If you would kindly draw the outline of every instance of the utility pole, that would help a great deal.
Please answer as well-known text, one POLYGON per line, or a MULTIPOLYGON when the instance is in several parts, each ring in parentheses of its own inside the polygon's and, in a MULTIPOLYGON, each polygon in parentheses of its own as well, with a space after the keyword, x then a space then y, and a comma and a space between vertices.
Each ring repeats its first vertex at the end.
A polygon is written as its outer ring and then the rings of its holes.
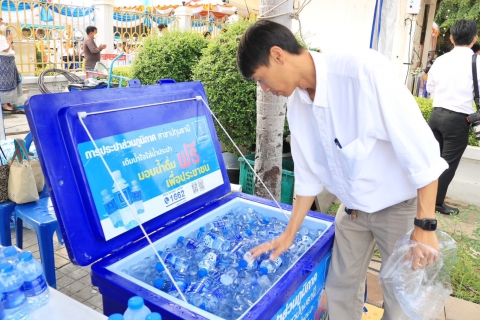
MULTIPOLYGON (((265 93, 257 83, 257 116, 256 143, 255 170, 277 201, 280 201, 282 177, 282 161, 283 135, 285 120, 287 98, 283 97, 278 97, 270 93, 265 93)), ((264 18, 282 24, 291 30, 291 14, 293 10, 293 0, 260 0, 260 18, 264 18)), ((270 196, 258 179, 256 179, 255 186, 255 194, 261 197, 270 198, 270 196)))

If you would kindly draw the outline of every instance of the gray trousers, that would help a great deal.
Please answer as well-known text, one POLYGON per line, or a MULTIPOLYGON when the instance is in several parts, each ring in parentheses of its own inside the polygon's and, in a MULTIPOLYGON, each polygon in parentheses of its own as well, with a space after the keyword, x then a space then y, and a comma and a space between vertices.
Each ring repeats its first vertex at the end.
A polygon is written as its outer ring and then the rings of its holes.
MULTIPOLYGON (((383 261, 387 261, 393 251, 396 241, 414 227, 413 222, 417 212, 417 197, 373 213, 359 212, 357 217, 353 222, 345 211, 343 203, 339 209, 335 221, 335 237, 332 255, 326 282, 326 289, 329 320, 361 320, 364 302, 366 272, 374 250, 375 243, 377 243, 383 261)), ((403 312, 394 295, 392 286, 382 284, 382 288, 384 300, 384 313, 382 320, 398 320, 409 319, 403 312)))

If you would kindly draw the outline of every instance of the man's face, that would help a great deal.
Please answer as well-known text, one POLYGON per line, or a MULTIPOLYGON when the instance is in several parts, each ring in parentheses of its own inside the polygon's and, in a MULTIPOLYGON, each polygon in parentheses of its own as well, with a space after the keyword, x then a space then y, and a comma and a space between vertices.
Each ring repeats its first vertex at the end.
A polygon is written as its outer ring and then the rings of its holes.
POLYGON ((92 39, 94 39, 97 33, 97 30, 94 31, 87 35, 92 39))
POLYGON ((264 92, 270 92, 275 95, 280 96, 288 97, 292 94, 296 87, 291 76, 288 75, 285 66, 270 58, 270 66, 260 66, 254 73, 251 78, 259 84, 264 92))

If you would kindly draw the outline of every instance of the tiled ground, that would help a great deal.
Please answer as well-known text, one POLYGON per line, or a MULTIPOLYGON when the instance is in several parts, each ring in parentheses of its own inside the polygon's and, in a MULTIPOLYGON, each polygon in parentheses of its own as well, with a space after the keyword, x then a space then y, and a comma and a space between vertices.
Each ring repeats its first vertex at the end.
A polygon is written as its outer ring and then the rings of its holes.
MULTIPOLYGON (((91 308, 103 314, 102 299, 98 289, 91 284, 90 275, 90 267, 81 267, 73 264, 69 259, 65 246, 60 244, 55 235, 54 241, 56 276, 57 286, 57 290, 91 308)), ((24 237, 23 242, 23 250, 31 251, 35 258, 41 261, 37 239, 35 231, 24 227, 23 232, 24 237)), ((15 231, 16 230, 12 229, 11 238, 12 236, 12 244, 16 246, 15 231)))

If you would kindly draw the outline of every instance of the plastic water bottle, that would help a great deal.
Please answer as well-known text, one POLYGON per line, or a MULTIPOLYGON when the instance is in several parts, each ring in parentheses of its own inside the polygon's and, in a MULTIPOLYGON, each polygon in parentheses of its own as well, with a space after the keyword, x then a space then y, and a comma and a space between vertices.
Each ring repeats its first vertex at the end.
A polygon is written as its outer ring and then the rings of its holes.
POLYGON ((102 202, 110 220, 115 228, 119 227, 124 226, 121 216, 114 198, 107 192, 109 191, 105 189, 101 191, 102 198, 102 202))
POLYGON ((259 270, 261 274, 265 275, 271 273, 275 273, 283 264, 284 262, 282 257, 279 257, 273 261, 272 261, 268 259, 264 260, 260 263, 259 270))
POLYGON ((2 262, 10 262, 14 265, 16 264, 18 260, 18 256, 19 252, 14 246, 9 246, 5 248, 3 252, 4 257, 2 262))
POLYGON ((147 315, 151 313, 150 309, 144 305, 144 301, 142 297, 134 296, 128 300, 128 309, 125 311, 124 316, 124 320, 143 320, 145 319, 147 315))
POLYGON ((30 251, 24 251, 18 255, 18 262, 16 266, 17 270, 22 274, 24 283, 23 286, 29 307, 31 311, 43 306, 49 302, 49 290, 43 271, 42 266, 32 255, 30 251))
POLYGON ((208 247, 217 250, 222 251, 220 252, 227 251, 230 247, 230 242, 224 238, 217 234, 212 232, 209 232, 203 236, 203 243, 208 247))
POLYGON ((206 254, 198 264, 199 270, 199 276, 201 271, 203 275, 204 273, 213 270, 216 266, 219 259, 218 255, 215 251, 211 251, 206 254), (206 270, 204 271, 201 270, 206 270))
POLYGON ((167 293, 173 290, 176 290, 171 281, 165 279, 159 278, 157 278, 153 283, 153 285, 155 288, 167 293))
POLYGON ((158 251, 161 252, 161 255, 167 265, 169 265, 179 272, 182 273, 186 273, 190 265, 190 259, 180 254, 168 251, 164 252, 158 251))
POLYGON ((145 320, 162 320, 162 318, 160 314, 155 312, 153 312, 146 316, 145 320))
POLYGON ((141 190, 136 180, 134 180, 130 183, 132 183, 131 192, 132 200, 134 203, 137 210, 137 213, 140 214, 145 212, 143 203, 142 194, 141 190))
POLYGON ((117 313, 110 315, 108 318, 108 320, 124 320, 124 316, 123 315, 119 313, 117 313))
POLYGON ((132 203, 129 185, 126 182, 121 176, 121 172, 117 170, 111 173, 116 182, 113 184, 112 191, 113 197, 114 197, 125 227, 128 231, 138 225, 129 208, 127 203, 131 204, 132 206, 132 203), (122 191, 123 193, 128 203, 125 200, 122 195, 122 191))
POLYGON ((188 237, 186 238, 182 236, 180 236, 177 240, 177 247, 180 248, 184 248, 188 252, 192 250, 202 249, 204 247, 203 243, 199 241, 188 237))
POLYGON ((23 279, 21 273, 14 269, 13 263, 8 262, 0 263, 0 282, 4 289, 3 299, 4 301, 4 306, 5 320, 23 320, 30 319, 28 305, 23 287, 23 279))
POLYGON ((0 319, 4 319, 5 318, 4 303, 4 291, 5 291, 2 283, 0 281, 0 319))

